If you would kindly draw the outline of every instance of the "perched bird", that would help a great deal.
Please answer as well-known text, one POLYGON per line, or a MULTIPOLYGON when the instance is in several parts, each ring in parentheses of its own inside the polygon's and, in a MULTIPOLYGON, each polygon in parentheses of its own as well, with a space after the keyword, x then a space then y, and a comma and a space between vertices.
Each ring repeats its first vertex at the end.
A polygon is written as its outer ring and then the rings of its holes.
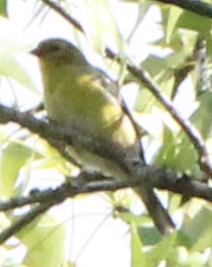
MULTIPOLYGON (((73 129, 79 134, 72 140, 72 152, 76 159, 86 168, 100 171, 104 175, 117 179, 128 179, 132 177, 136 178, 137 173, 134 169, 136 165, 144 166, 145 164, 141 157, 141 148, 138 133, 130 115, 124 104, 117 96, 114 86, 107 76, 103 72, 89 64, 78 49, 66 41, 59 39, 51 39, 41 42, 31 53, 38 56, 44 85, 44 101, 48 116, 52 120, 60 124, 67 135, 73 129)), ((166 210, 162 207, 153 190, 144 184, 142 184, 134 189, 144 202, 158 230, 163 234, 168 232, 174 226, 166 210)))

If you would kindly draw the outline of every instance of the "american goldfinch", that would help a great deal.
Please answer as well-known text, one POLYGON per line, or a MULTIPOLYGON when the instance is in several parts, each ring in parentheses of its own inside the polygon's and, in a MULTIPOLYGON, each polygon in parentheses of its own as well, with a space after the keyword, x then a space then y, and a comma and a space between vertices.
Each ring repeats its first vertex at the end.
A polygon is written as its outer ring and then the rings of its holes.
MULTIPOLYGON (((66 41, 59 39, 51 39, 41 42, 31 53, 38 56, 44 85, 44 101, 48 116, 52 120, 60 124, 68 135, 72 128, 79 133, 79 138, 75 138, 72 143, 72 152, 78 161, 86 168, 100 171, 104 175, 117 179, 128 179, 137 175, 132 166, 138 164, 145 165, 141 158, 141 150, 139 136, 134 124, 123 102, 117 96, 114 92, 114 88, 108 80, 108 76, 98 69, 90 65, 78 49, 74 46, 66 41), (89 142, 83 142, 81 137, 88 137, 89 142), (95 144, 103 144, 98 146, 95 144)), ((142 184, 134 189, 144 202, 156 226, 161 233, 166 233, 174 226, 166 210, 162 207, 153 190, 144 184, 142 184)))

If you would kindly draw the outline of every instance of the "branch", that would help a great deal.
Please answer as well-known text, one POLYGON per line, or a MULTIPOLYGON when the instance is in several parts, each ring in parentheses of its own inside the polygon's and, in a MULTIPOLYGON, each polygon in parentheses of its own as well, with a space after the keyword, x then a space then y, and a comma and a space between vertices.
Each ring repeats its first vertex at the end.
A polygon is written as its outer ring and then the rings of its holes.
MULTIPOLYGON (((76 129, 70 129, 69 135, 66 135, 61 126, 52 122, 46 122, 37 120, 33 116, 28 113, 22 113, 6 107, 0 105, 0 123, 6 123, 10 121, 16 122, 22 126, 27 128, 31 131, 38 134, 56 147, 57 150, 61 143, 62 142, 65 148, 66 144, 71 144, 72 138, 79 138, 80 141, 85 144, 88 143, 89 145, 92 136, 79 136, 79 131, 76 129)), ((171 113, 176 119, 184 130, 188 135, 202 157, 208 154, 204 151, 206 150, 203 140, 197 131, 191 127, 190 123, 185 121, 181 119, 172 107, 170 103, 161 95, 158 88, 152 82, 142 71, 137 69, 138 68, 130 67, 132 72, 134 72, 143 82, 143 80, 148 83, 149 88, 151 88, 154 94, 158 95, 167 107, 171 113)), ((105 150, 109 154, 113 153, 109 147, 101 142, 96 141, 94 145, 94 149, 99 150, 105 150)), ((202 165, 205 169, 206 166, 211 174, 212 172, 210 166, 208 167, 208 161, 202 161, 202 165)), ((66 157, 69 161, 73 159, 70 159, 66 157)), ((150 181, 149 177, 147 181, 150 181)), ((61 149, 58 151, 61 152, 61 149)))
POLYGON ((80 194, 97 192, 102 191, 114 191, 128 187, 135 187, 143 183, 148 183, 155 187, 162 189, 167 189, 176 193, 179 193, 187 197, 198 197, 212 202, 212 189, 206 184, 192 179, 185 175, 181 176, 174 172, 172 172, 161 167, 147 166, 141 168, 140 172, 141 176, 137 179, 132 179, 119 181, 106 178, 101 174, 91 174, 84 172, 81 173, 79 179, 65 183, 55 189, 52 189, 41 191, 32 192, 28 197, 17 197, 0 204, 0 211, 4 211, 24 206, 30 204, 37 204, 34 208, 6 229, 0 233, 0 244, 6 241, 10 237, 18 232, 54 205, 59 204, 69 197, 74 197, 80 194), (104 180, 85 182, 91 178, 106 179, 104 180))
POLYGON ((87 139, 86 142, 89 142, 91 137, 80 137, 78 131, 72 131, 72 135, 67 135, 62 127, 58 124, 54 122, 42 121, 35 119, 31 114, 27 112, 23 113, 19 112, 14 109, 6 107, 2 105, 0 105, 0 123, 15 122, 28 129, 32 132, 37 134, 48 141, 51 145, 55 148, 69 161, 78 166, 80 166, 80 165, 71 155, 67 153, 65 149, 65 145, 70 144, 72 143, 71 136, 77 138, 81 138, 82 140, 87 139))
MULTIPOLYGON (((32 192, 30 196, 26 197, 18 197, 14 198, 9 201, 0 204, 0 210, 4 211, 29 204, 33 204, 37 203, 35 207, 23 217, 14 223, 0 234, 0 243, 2 243, 38 217, 52 206, 63 202, 66 198, 75 196, 82 193, 91 193, 101 191, 113 191, 128 187, 135 187, 144 183, 160 189, 167 189, 176 193, 179 193, 187 197, 199 197, 212 202, 212 189, 206 184, 195 180, 185 175, 179 175, 178 173, 167 170, 162 167, 148 166, 143 166, 139 171, 140 179, 132 179, 124 181, 104 180, 99 180, 106 178, 101 174, 91 174, 82 172, 79 182, 66 183, 54 190, 51 189, 40 192, 32 192), (85 182, 90 177, 98 176, 98 181, 85 182)), ((58 142, 64 142, 64 144, 71 144, 73 136, 78 135, 78 132, 73 129, 68 136, 64 133, 63 128, 51 122, 45 122, 37 120, 28 113, 21 113, 0 105, 0 122, 5 123, 12 121, 18 123, 33 132, 38 134, 59 150, 58 142)), ((145 84, 155 97, 159 100, 172 116, 177 121, 193 143, 198 152, 202 169, 206 170, 209 174, 212 174, 211 167, 208 158, 207 152, 204 141, 199 133, 188 121, 184 121, 176 112, 172 107, 171 103, 160 93, 160 90, 148 76, 142 71, 133 66, 128 65, 128 70, 140 81, 145 84)), ((212 6, 202 2, 194 0, 178 1, 158 0, 158 2, 169 3, 174 4, 201 15, 212 17, 212 6)), ((65 18, 80 31, 83 32, 81 25, 72 18, 59 6, 51 1, 47 0, 41 0, 65 18)), ((67 158, 73 162, 73 159, 66 155, 62 148, 62 154, 67 158)), ((98 149, 103 147, 105 150, 104 144, 96 144, 98 149)), ((84 140, 84 142, 90 142, 87 136, 88 140, 84 140)), ((114 54, 110 54, 114 59, 114 54)))
POLYGON ((154 0, 157 2, 161 2, 167 4, 172 4, 182 8, 188 11, 190 11, 199 15, 206 17, 212 18, 212 5, 202 1, 196 0, 154 0))
POLYGON ((192 53, 188 56, 186 58, 182 68, 178 68, 174 70, 175 81, 173 87, 171 99, 173 100, 175 96, 176 96, 178 92, 178 88, 181 83, 188 75, 188 74, 196 68, 196 64, 199 65, 203 60, 203 49, 205 52, 205 43, 203 39, 199 36, 198 37, 192 53))
POLYGON ((77 29, 83 33, 84 33, 84 31, 81 25, 73 18, 58 4, 50 0, 40 0, 53 10, 57 12, 59 14, 71 24, 77 29))
POLYGON ((32 191, 29 196, 23 197, 14 197, 7 201, 1 201, 0 206, 0 211, 6 211, 32 204, 43 204, 54 205, 62 202, 69 197, 73 198, 80 194, 91 193, 102 191, 114 191, 130 187, 133 188, 143 184, 150 184, 152 187, 160 189, 167 190, 186 196, 193 197, 198 197, 206 200, 212 202, 212 189, 206 183, 196 180, 192 177, 188 177, 187 175, 180 175, 173 171, 168 170, 162 167, 150 166, 143 166, 140 171, 140 177, 135 179, 119 180, 109 179, 102 174, 96 173, 81 172, 77 180, 72 180, 67 177, 67 182, 55 189, 49 189, 41 191, 32 191))
MULTIPOLYGON (((155 2, 158 2, 166 4, 170 4, 175 5, 181 8, 199 15, 205 17, 212 18, 212 5, 202 1, 196 0, 155 0, 155 2)), ((84 31, 82 27, 75 19, 71 17, 69 13, 68 13, 58 4, 50 0, 39 0, 44 3, 59 14, 76 28, 80 31, 84 33, 84 31)))
POLYGON ((51 205, 47 204, 43 204, 45 205, 39 205, 33 208, 27 214, 23 216, 12 224, 12 225, 4 230, 0 233, 0 244, 1 244, 7 240, 9 238, 16 234, 22 229, 37 218, 51 207, 51 205))
POLYGON ((157 86, 149 76, 149 75, 142 70, 134 66, 128 65, 127 67, 130 72, 141 82, 145 85, 169 113, 176 122, 180 125, 182 129, 186 134, 194 146, 197 151, 199 158, 199 162, 201 169, 209 175, 211 176, 212 174, 212 169, 207 149, 205 145, 205 142, 199 131, 187 120, 184 120, 177 112, 172 106, 171 102, 161 93, 161 89, 157 86))

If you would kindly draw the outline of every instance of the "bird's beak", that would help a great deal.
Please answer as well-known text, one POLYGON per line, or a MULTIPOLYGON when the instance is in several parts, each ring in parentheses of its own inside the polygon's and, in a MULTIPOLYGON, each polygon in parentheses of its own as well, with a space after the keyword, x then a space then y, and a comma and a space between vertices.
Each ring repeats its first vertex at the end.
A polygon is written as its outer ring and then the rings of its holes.
POLYGON ((36 48, 32 50, 31 49, 30 54, 34 55, 38 57, 40 56, 40 52, 39 49, 36 48))

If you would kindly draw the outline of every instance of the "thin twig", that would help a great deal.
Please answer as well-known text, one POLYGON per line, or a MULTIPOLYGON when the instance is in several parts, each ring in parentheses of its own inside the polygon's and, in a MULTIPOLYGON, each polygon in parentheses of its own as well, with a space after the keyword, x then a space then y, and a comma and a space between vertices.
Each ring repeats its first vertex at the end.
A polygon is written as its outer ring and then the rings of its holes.
POLYGON ((16 234, 22 229, 28 225, 51 207, 51 205, 49 204, 41 204, 43 205, 39 205, 33 208, 26 214, 22 217, 13 223, 12 224, 12 225, 4 230, 0 233, 0 244, 1 244, 7 240, 7 239, 16 234))
POLYGON ((59 14, 71 24, 77 29, 81 32, 84 33, 84 31, 81 25, 73 18, 60 6, 56 3, 52 1, 48 0, 40 0, 44 3, 59 14))
POLYGON ((199 160, 200 168, 209 175, 211 176, 212 174, 212 169, 207 149, 205 145, 205 141, 200 133, 189 121, 182 118, 173 107, 170 101, 162 94, 160 89, 153 81, 149 76, 149 75, 142 70, 137 68, 133 66, 128 65, 127 67, 130 72, 140 81, 147 87, 156 98, 166 109, 175 121, 180 125, 182 129, 186 134, 189 138, 191 142, 194 146, 197 151, 199 158, 199 160))

